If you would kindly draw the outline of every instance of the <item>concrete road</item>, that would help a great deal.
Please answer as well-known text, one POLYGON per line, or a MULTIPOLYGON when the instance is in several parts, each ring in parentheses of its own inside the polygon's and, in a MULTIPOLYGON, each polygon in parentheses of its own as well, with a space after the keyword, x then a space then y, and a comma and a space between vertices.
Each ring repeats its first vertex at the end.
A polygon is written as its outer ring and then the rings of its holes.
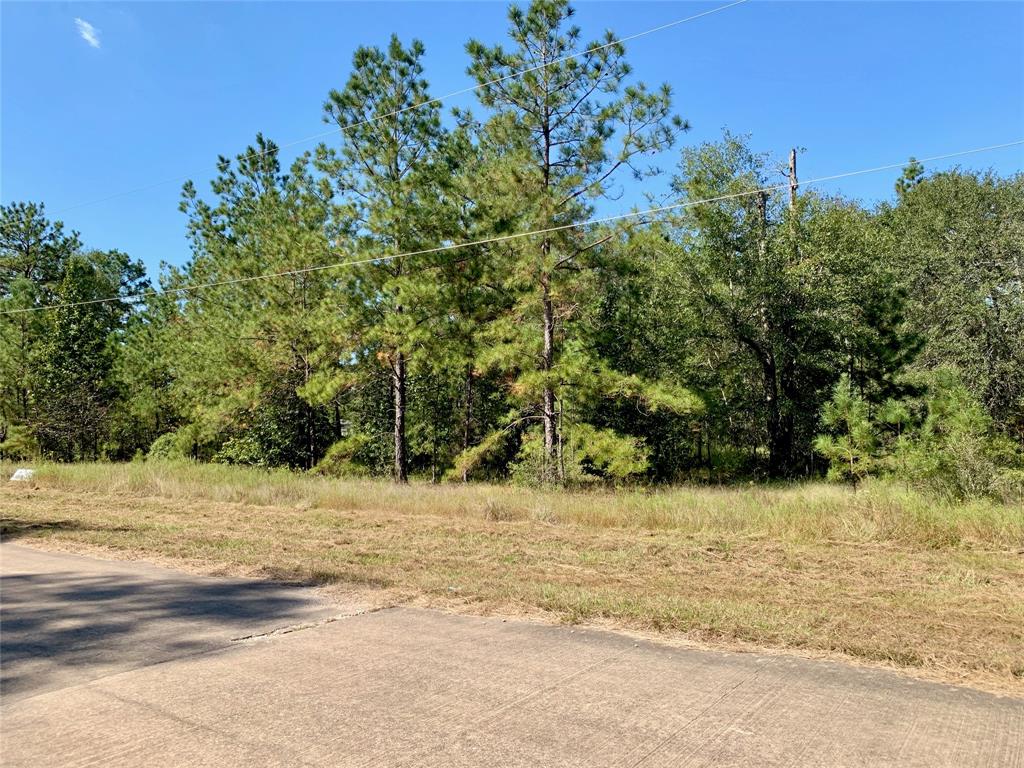
POLYGON ((0 763, 5 766, 715 766, 1024 766, 1024 702, 955 687, 914 681, 887 672, 797 658, 672 649, 609 633, 401 608, 360 614, 320 603, 312 592, 248 581, 199 578, 136 563, 118 563, 1 545, 3 699, 0 708, 0 763))
POLYGON ((233 639, 270 631, 276 628, 318 621, 344 611, 318 600, 308 591, 252 580, 193 578, 182 573, 137 562, 114 562, 61 553, 40 551, 7 543, 0 545, 0 629, 0 689, 5 703, 134 669, 227 647, 233 639))

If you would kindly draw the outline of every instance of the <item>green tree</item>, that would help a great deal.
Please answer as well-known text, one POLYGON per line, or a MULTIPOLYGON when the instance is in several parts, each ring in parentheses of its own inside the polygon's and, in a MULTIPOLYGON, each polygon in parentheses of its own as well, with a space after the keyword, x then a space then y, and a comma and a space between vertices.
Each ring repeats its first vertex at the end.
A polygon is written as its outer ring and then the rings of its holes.
POLYGON ((176 294, 156 294, 147 296, 143 305, 129 316, 118 345, 114 363, 114 376, 120 389, 120 402, 111 419, 111 448, 115 457, 125 459, 147 453, 156 439, 184 425, 183 414, 187 408, 186 392, 177 386, 176 345, 175 334, 179 331, 181 318, 176 294))
POLYGON ((327 300, 321 329, 321 359, 327 361, 307 393, 322 402, 375 380, 378 368, 384 368, 390 381, 392 424, 392 473, 397 482, 406 482, 409 468, 408 445, 409 377, 421 363, 434 342, 430 324, 440 302, 436 268, 447 257, 432 253, 402 256, 438 246, 451 234, 454 208, 447 190, 453 173, 443 154, 448 139, 441 125, 438 103, 431 101, 423 73, 423 44, 416 40, 407 48, 394 36, 386 50, 364 46, 354 53, 352 73, 342 91, 331 91, 324 106, 324 120, 340 127, 341 149, 319 147, 318 164, 335 186, 337 227, 349 231, 347 256, 358 263, 348 268, 327 300))
POLYGON ((170 270, 164 284, 183 303, 178 317, 173 312, 174 332, 163 337, 173 346, 170 365, 185 423, 178 449, 212 458, 229 439, 246 450, 219 454, 221 459, 263 464, 281 463, 308 468, 315 465, 332 439, 327 408, 311 404, 298 393, 313 377, 317 344, 314 334, 316 315, 329 287, 324 265, 332 261, 326 185, 311 176, 306 155, 296 160, 288 174, 282 173, 276 144, 259 135, 255 144, 239 155, 234 163, 223 157, 219 159, 219 174, 211 184, 216 199, 210 204, 200 197, 191 183, 185 185, 181 207, 188 216, 194 258, 183 270, 170 270), (187 291, 189 284, 216 283, 201 290, 187 291), (258 455, 260 445, 266 448, 266 455, 258 455))
POLYGON ((954 368, 943 367, 916 376, 923 379, 923 394, 911 400, 911 409, 918 414, 909 437, 894 446, 891 462, 902 478, 925 487, 938 494, 959 498, 999 494, 1001 478, 1024 467, 1024 455, 1017 446, 995 427, 993 420, 980 401, 963 382, 960 372, 954 368))
POLYGON ((835 480, 846 480, 856 485, 874 472, 876 468, 878 440, 870 417, 868 403, 856 392, 848 375, 843 374, 834 389, 832 399, 825 404, 820 423, 832 433, 820 435, 814 441, 814 448, 829 461, 828 478, 835 480))
POLYGON ((812 472, 812 446, 820 410, 840 374, 846 371, 864 395, 880 400, 896 391, 895 376, 915 354, 915 339, 903 327, 903 297, 887 259, 887 240, 867 211, 847 201, 806 193, 785 201, 780 194, 761 191, 771 186, 769 158, 752 152, 743 138, 727 134, 723 142, 685 150, 673 185, 687 205, 676 219, 665 254, 686 278, 679 299, 688 308, 706 372, 727 371, 726 382, 704 377, 701 384, 760 420, 756 442, 766 444, 768 474, 777 477, 812 472), (738 396, 746 380, 750 389, 738 396))
POLYGON ((31 378, 33 391, 30 425, 43 454, 59 460, 94 459, 106 454, 109 422, 119 396, 114 370, 120 334, 131 311, 127 301, 96 301, 120 295, 135 293, 146 288, 143 266, 119 251, 94 252, 71 256, 65 263, 61 280, 54 293, 56 307, 46 312, 45 333, 32 360, 31 378))
POLYGON ((911 373, 910 378, 917 380, 916 393, 899 399, 892 398, 875 408, 860 394, 848 375, 843 374, 835 388, 833 397, 824 407, 821 423, 829 431, 815 439, 815 449, 829 461, 829 479, 858 482, 870 475, 886 474, 929 490, 935 494, 957 498, 985 496, 1019 498, 1024 476, 1024 454, 1009 438, 994 429, 993 421, 953 368, 942 368, 924 373, 911 373))
POLYGON ((924 179, 924 166, 912 156, 904 169, 901 175, 897 180, 895 187, 898 199, 902 200, 915 187, 924 179))
POLYGON ((504 310, 487 324, 487 352, 479 365, 511 375, 509 390, 518 405, 506 424, 540 422, 542 431, 541 476, 549 481, 564 474, 559 421, 565 426, 588 418, 582 396, 617 389, 617 374, 592 358, 585 344, 574 342, 573 326, 595 285, 594 267, 602 260, 601 246, 615 235, 571 226, 590 217, 595 199, 613 195, 622 174, 644 179, 655 171, 643 165, 645 158, 669 147, 686 124, 672 113, 668 86, 650 92, 642 83, 630 83, 624 48, 609 31, 602 40, 585 46, 587 54, 573 56, 580 45, 580 30, 569 22, 576 11, 564 0, 537 0, 524 9, 514 5, 508 11, 510 47, 488 47, 474 39, 466 46, 471 59, 469 71, 479 84, 478 97, 489 116, 480 133, 487 161, 477 170, 488 186, 478 200, 503 227, 544 231, 537 237, 501 243, 492 249, 488 278, 504 310))
POLYGON ((1024 174, 1002 179, 991 173, 949 171, 922 178, 919 168, 914 171, 915 183, 905 189, 896 205, 884 207, 879 217, 892 236, 891 260, 908 297, 907 317, 924 342, 917 366, 923 370, 952 366, 960 370, 968 388, 983 404, 998 429, 1024 445, 1024 233, 1024 174))
POLYGON ((10 313, 0 315, 0 447, 0 456, 4 452, 22 454, 31 449, 28 428, 32 405, 32 361, 47 330, 46 312, 27 311, 56 302, 58 290, 67 262, 82 247, 77 233, 66 234, 62 223, 48 220, 43 204, 18 202, 0 207, 0 312, 10 313))

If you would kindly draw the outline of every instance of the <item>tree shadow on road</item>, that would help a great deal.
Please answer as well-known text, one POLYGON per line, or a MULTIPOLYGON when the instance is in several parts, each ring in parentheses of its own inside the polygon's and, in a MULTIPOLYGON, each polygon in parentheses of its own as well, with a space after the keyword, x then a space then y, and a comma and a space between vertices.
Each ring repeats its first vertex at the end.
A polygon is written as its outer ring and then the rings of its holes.
POLYGON ((86 560, 82 569, 41 573, 10 566, 0 578, 0 614, 0 690, 4 699, 37 693, 120 671, 226 646, 234 639, 311 619, 323 607, 305 591, 272 583, 248 580, 200 578, 151 568, 136 577, 124 565, 109 569, 86 560))

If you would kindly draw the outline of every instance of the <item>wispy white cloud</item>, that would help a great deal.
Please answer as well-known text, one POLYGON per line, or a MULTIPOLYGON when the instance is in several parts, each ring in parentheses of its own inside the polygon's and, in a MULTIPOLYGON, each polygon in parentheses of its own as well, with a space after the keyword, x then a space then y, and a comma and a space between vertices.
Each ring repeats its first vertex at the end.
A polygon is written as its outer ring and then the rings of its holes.
POLYGON ((75 18, 75 25, 82 39, 86 41, 90 46, 97 49, 101 47, 99 36, 99 30, 95 28, 92 24, 80 18, 75 18))

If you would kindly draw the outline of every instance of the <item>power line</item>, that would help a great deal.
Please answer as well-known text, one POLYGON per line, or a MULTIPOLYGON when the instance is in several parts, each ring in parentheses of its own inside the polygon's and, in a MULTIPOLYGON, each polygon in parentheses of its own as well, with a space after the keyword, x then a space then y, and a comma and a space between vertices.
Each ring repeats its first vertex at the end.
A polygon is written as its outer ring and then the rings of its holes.
MULTIPOLYGON (((274 149, 251 152, 245 155, 245 159, 258 158, 277 151, 331 136, 339 130, 344 133, 354 128, 397 116, 423 107, 442 103, 451 98, 473 92, 557 64, 587 55, 704 17, 750 1, 748 0, 736 0, 728 4, 677 20, 581 51, 571 54, 525 69, 513 72, 498 78, 465 88, 381 115, 315 134, 279 145, 275 145, 274 149)), ((165 179, 139 187, 119 192, 103 197, 75 204, 56 211, 54 215, 59 215, 75 209, 105 202, 125 196, 142 192, 172 183, 187 180, 198 173, 192 173, 165 179)))
MULTIPOLYGON (((571 229, 689 208, 704 204, 739 198, 764 192, 770 192, 789 188, 789 180, 783 183, 699 200, 692 200, 573 223, 459 243, 454 243, 425 249, 284 271, 158 290, 152 290, 124 296, 115 296, 77 302, 63 303, 1 311, 0 315, 9 315, 119 301, 129 302, 162 295, 185 293, 210 288, 276 278, 295 276, 333 269, 387 261, 503 242, 520 238, 542 235, 571 229)), ((800 182, 804 186, 905 167, 906 161, 820 177, 800 182)), ((920 164, 1023 145, 1024 138, 1014 141, 917 159, 920 164)))

